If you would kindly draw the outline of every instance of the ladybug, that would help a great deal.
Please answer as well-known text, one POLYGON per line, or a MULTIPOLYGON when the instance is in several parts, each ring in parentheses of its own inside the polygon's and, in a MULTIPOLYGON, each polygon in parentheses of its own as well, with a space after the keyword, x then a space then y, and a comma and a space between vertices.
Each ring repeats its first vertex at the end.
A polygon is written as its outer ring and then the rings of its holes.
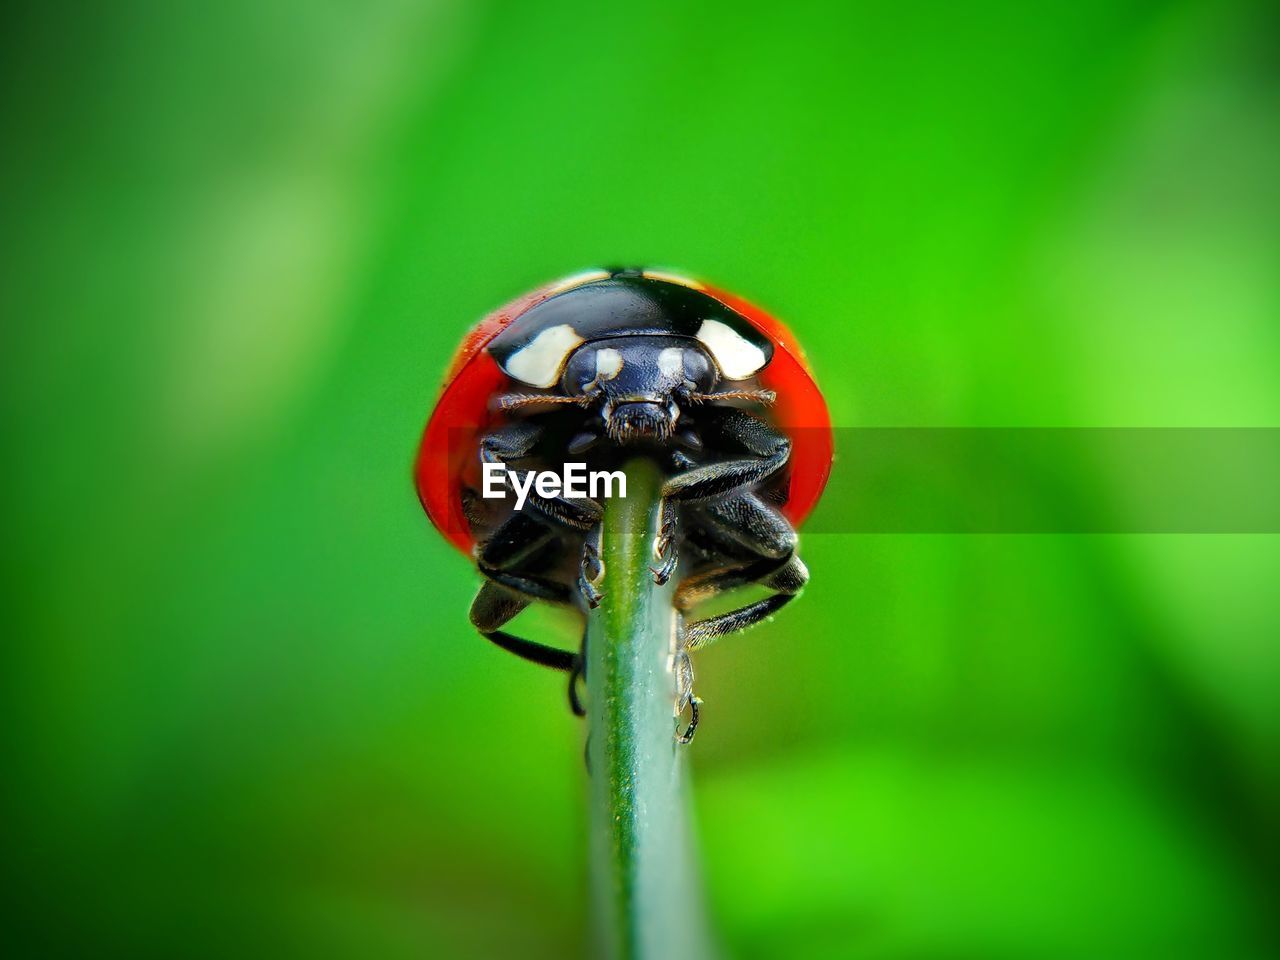
POLYGON ((664 476, 654 550, 653 580, 662 585, 677 572, 677 713, 689 710, 689 723, 676 739, 689 743, 699 722, 690 652, 771 616, 799 593, 809 576, 797 552, 796 528, 816 506, 832 464, 832 437, 827 407, 792 334, 778 321, 736 296, 684 277, 645 269, 604 269, 582 273, 540 288, 487 316, 468 332, 448 369, 442 393, 425 429, 415 467, 416 490, 431 521, 456 548, 473 557, 484 581, 469 611, 472 623, 486 639, 528 660, 568 672, 570 706, 582 715, 577 689, 586 653, 549 647, 502 631, 503 626, 534 600, 587 609, 599 604, 604 571, 600 556, 601 504, 587 497, 540 496, 530 487, 522 508, 480 495, 485 474, 495 471, 563 470, 565 463, 583 463, 592 471, 614 469, 635 456, 652 457, 664 476), (716 616, 685 620, 693 608, 709 598, 749 584, 770 590, 768 597, 716 616))

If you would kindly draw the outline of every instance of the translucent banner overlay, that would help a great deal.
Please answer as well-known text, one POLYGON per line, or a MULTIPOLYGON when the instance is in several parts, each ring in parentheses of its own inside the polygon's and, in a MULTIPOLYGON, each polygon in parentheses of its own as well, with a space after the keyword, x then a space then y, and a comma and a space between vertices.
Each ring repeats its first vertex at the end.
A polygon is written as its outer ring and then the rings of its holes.
POLYGON ((837 457, 825 495, 803 529, 808 533, 1280 533, 1280 428, 846 428, 835 431, 837 457))

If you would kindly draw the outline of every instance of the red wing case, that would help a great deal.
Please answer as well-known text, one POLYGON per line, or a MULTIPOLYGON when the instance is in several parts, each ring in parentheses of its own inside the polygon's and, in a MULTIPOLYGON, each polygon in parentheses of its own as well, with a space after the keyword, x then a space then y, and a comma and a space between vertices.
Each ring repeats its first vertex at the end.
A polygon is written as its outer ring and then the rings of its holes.
POLYGON ((426 427, 415 466, 415 481, 420 501, 434 525, 458 549, 469 555, 474 545, 470 528, 463 513, 462 492, 464 482, 475 482, 478 471, 475 454, 480 437, 492 422, 488 399, 503 388, 509 379, 484 348, 495 336, 527 310, 565 287, 565 282, 561 281, 540 288, 511 302, 485 317, 468 332, 450 364, 439 400, 426 427))
POLYGON ((810 513, 820 498, 829 477, 834 451, 830 417, 824 398, 811 373, 805 356, 794 336, 783 323, 756 306, 730 293, 708 286, 702 286, 704 292, 737 312, 773 341, 777 347, 770 364, 757 375, 762 387, 775 391, 777 398, 768 418, 792 440, 792 453, 789 464, 791 478, 788 499, 780 511, 797 528, 810 513))

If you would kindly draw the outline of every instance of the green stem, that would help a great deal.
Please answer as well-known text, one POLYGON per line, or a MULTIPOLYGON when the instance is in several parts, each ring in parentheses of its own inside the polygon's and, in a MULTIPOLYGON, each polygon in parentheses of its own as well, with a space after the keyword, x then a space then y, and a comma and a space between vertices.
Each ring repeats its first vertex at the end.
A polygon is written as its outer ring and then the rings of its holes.
POLYGON ((607 501, 603 529, 604 599, 588 620, 587 645, 592 880, 599 954, 610 958, 691 958, 709 956, 709 943, 690 829, 690 804, 687 792, 686 749, 675 742, 673 712, 676 690, 672 659, 675 620, 671 585, 656 587, 649 572, 661 478, 654 464, 639 459, 626 467, 627 495, 607 501))

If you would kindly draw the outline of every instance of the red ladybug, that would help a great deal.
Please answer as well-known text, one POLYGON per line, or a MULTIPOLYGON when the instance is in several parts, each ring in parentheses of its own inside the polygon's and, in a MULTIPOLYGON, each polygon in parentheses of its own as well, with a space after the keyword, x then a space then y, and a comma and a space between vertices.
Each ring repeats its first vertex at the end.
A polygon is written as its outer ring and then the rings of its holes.
POLYGON ((424 434, 414 474, 420 498, 434 525, 459 549, 473 556, 486 579, 471 608, 471 621, 486 638, 527 659, 570 672, 570 704, 581 714, 575 682, 582 669, 583 653, 560 650, 513 636, 498 629, 534 600, 593 608, 599 601, 603 568, 598 557, 601 504, 585 496, 541 495, 527 485, 526 471, 562 471, 566 463, 584 463, 591 472, 612 470, 636 455, 651 456, 665 474, 660 527, 654 547, 656 582, 665 583, 681 565, 675 600, 679 616, 679 708, 690 707, 691 723, 678 739, 689 742, 698 720, 688 652, 760 621, 793 599, 807 581, 794 529, 810 513, 823 491, 833 458, 828 410, 792 334, 781 323, 740 298, 689 279, 646 269, 612 269, 583 273, 535 290, 485 318, 468 333, 449 367, 442 393, 424 434), (772 595, 730 612, 684 623, 684 612, 712 596, 749 583, 772 589, 772 595), (486 474, 502 470, 524 479, 527 495, 521 506, 480 496, 486 474))

